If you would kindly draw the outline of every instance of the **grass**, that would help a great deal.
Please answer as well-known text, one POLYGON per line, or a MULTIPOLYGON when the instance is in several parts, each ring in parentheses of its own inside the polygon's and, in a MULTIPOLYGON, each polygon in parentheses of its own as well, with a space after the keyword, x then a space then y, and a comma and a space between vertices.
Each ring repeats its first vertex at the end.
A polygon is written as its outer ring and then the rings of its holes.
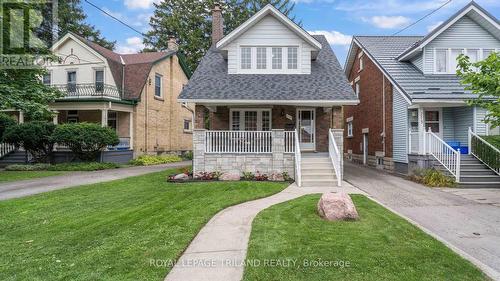
POLYGON ((223 208, 246 201, 271 195, 285 188, 287 184, 266 182, 221 182, 176 184, 166 182, 166 176, 177 170, 167 171, 119 180, 50 192, 29 197, 0 202, 0 280, 163 280, 170 268, 150 265, 151 259, 172 260, 178 258, 197 233, 210 218, 223 208))
POLYGON ((65 172, 61 171, 0 171, 0 183, 4 183, 8 182, 24 180, 53 176, 65 174, 65 172))
POLYGON ((126 167, 126 165, 114 163, 100 162, 73 162, 69 163, 49 164, 44 163, 32 164, 16 164, 7 166, 5 170, 14 171, 93 171, 111 169, 115 169, 123 167, 126 167))
POLYGON ((254 221, 247 257, 247 263, 259 264, 255 260, 260 260, 260 266, 247 266, 244 275, 244 280, 351 280, 478 280, 488 280, 481 271, 440 243, 403 219, 363 196, 359 195, 352 196, 361 219, 355 222, 330 222, 323 220, 317 215, 316 206, 320 195, 310 195, 274 206, 260 213, 254 221), (269 261, 278 259, 282 260, 289 259, 296 260, 296 266, 271 266, 269 261), (304 267, 304 262, 319 261, 332 261, 321 266, 304 267))

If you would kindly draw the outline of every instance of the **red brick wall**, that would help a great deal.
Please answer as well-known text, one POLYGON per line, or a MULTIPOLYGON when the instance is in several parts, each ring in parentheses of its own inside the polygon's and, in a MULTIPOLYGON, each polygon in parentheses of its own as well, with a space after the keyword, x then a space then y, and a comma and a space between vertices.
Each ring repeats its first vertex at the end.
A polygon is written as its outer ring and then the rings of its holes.
MULTIPOLYGON (((344 151, 351 149, 354 154, 362 154, 360 143, 362 143, 363 139, 362 128, 369 128, 368 139, 368 155, 375 155, 375 151, 384 151, 384 139, 382 135, 383 129, 383 123, 385 122, 386 135, 385 140, 385 157, 392 157, 392 85, 378 68, 368 57, 367 54, 363 55, 363 61, 364 65, 363 70, 359 71, 359 60, 357 53, 356 58, 353 66, 348 76, 349 81, 354 81, 359 75, 360 93, 360 104, 356 106, 344 106, 344 118, 343 122, 345 123, 346 118, 353 117, 353 138, 347 138, 347 130, 344 131, 345 140, 344 145, 344 151), (384 101, 382 87, 383 89, 383 80, 385 80, 385 121, 383 117, 383 108, 384 101)), ((353 82, 353 88, 355 87, 353 82)))

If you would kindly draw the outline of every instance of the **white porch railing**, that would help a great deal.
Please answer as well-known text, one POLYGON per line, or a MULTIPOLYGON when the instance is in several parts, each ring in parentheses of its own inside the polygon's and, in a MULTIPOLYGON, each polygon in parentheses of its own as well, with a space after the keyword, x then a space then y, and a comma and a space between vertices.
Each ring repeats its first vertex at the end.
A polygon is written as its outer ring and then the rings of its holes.
POLYGON ((11 144, 5 143, 0 143, 0 158, 4 157, 6 155, 15 150, 15 146, 11 144))
POLYGON ((468 137, 469 153, 473 155, 487 166, 496 173, 500 176, 500 150, 495 147, 483 139, 471 130, 470 126, 468 129, 468 137))
POLYGON ((329 130, 329 155, 333 165, 337 178, 337 185, 341 187, 342 181, 342 173, 341 168, 342 170, 341 163, 341 155, 335 140, 332 130, 329 130))
POLYGON ((205 150, 206 153, 272 153, 272 131, 206 131, 205 150))
POLYGON ((460 151, 455 150, 435 134, 429 130, 426 134, 427 142, 427 146, 426 151, 440 162, 455 178, 456 182, 460 182, 460 162, 461 156, 460 151))
POLYGON ((415 132, 410 129, 409 131, 408 138, 408 153, 411 154, 418 154, 420 151, 420 136, 419 132, 415 132))
POLYGON ((295 152, 294 156, 295 162, 295 181, 297 185, 297 186, 301 187, 301 155, 299 137, 298 131, 296 128, 294 136, 295 142, 295 152))
POLYGON ((285 147, 285 153, 294 153, 295 149, 295 141, 294 134, 295 136, 295 131, 285 131, 285 141, 284 139, 285 147))

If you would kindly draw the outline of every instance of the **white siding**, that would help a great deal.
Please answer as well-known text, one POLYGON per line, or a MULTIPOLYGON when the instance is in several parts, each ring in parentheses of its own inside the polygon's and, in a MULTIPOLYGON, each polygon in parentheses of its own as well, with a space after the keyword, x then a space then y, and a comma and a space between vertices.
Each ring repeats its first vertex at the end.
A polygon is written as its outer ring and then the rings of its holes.
POLYGON ((476 127, 475 127, 477 135, 486 135, 487 133, 487 126, 484 121, 485 117, 487 113, 487 110, 483 108, 477 107, 476 108, 476 121, 476 127))
POLYGON ((424 66, 424 73, 433 73, 434 69, 434 48, 478 48, 476 49, 485 48, 500 48, 500 41, 487 31, 467 16, 464 16, 437 37, 434 40, 424 47, 424 55, 425 59, 424 66))
POLYGON ((295 33, 275 18, 268 15, 258 22, 248 30, 235 39, 223 49, 228 51, 228 74, 234 74, 238 73, 238 65, 239 61, 238 52, 239 45, 255 46, 259 45, 270 46, 291 46, 289 45, 299 46, 299 66, 300 70, 299 73, 306 74, 310 74, 311 62, 311 51, 312 47, 295 33))
POLYGON ((86 83, 94 83, 94 69, 104 69, 104 83, 114 86, 116 85, 106 60, 102 59, 92 51, 70 38, 53 52, 63 60, 62 64, 54 63, 46 68, 51 72, 51 83, 55 85, 58 84, 66 84, 67 80, 67 70, 76 70, 77 74, 77 84, 86 83))
POLYGON ((408 141, 408 104, 401 94, 395 89, 393 91, 393 160, 396 162, 408 163, 408 147, 407 149, 408 141))
POLYGON ((411 63, 421 71, 423 71, 423 61, 422 54, 420 54, 415 57, 411 59, 411 63))

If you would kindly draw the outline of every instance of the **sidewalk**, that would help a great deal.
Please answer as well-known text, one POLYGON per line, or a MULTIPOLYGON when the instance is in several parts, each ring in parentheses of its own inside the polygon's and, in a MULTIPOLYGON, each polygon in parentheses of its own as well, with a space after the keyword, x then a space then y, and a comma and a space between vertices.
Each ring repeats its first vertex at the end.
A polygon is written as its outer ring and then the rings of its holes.
POLYGON ((115 169, 87 172, 76 172, 65 175, 41 178, 37 179, 18 181, 0 184, 0 200, 4 200, 32 195, 44 192, 78 186, 126 178, 164 170, 170 168, 174 168, 183 167, 191 165, 191 161, 183 161, 181 162, 151 166, 141 166, 115 169))
POLYGON ((343 187, 315 187, 299 188, 294 183, 281 192, 265 198, 244 203, 224 209, 213 217, 201 230, 177 262, 165 279, 167 281, 212 281, 238 281, 242 279, 244 268, 243 263, 246 257, 247 247, 251 231, 251 225, 253 220, 259 212, 271 206, 309 194, 343 191, 349 193, 363 193, 344 181, 343 187))

